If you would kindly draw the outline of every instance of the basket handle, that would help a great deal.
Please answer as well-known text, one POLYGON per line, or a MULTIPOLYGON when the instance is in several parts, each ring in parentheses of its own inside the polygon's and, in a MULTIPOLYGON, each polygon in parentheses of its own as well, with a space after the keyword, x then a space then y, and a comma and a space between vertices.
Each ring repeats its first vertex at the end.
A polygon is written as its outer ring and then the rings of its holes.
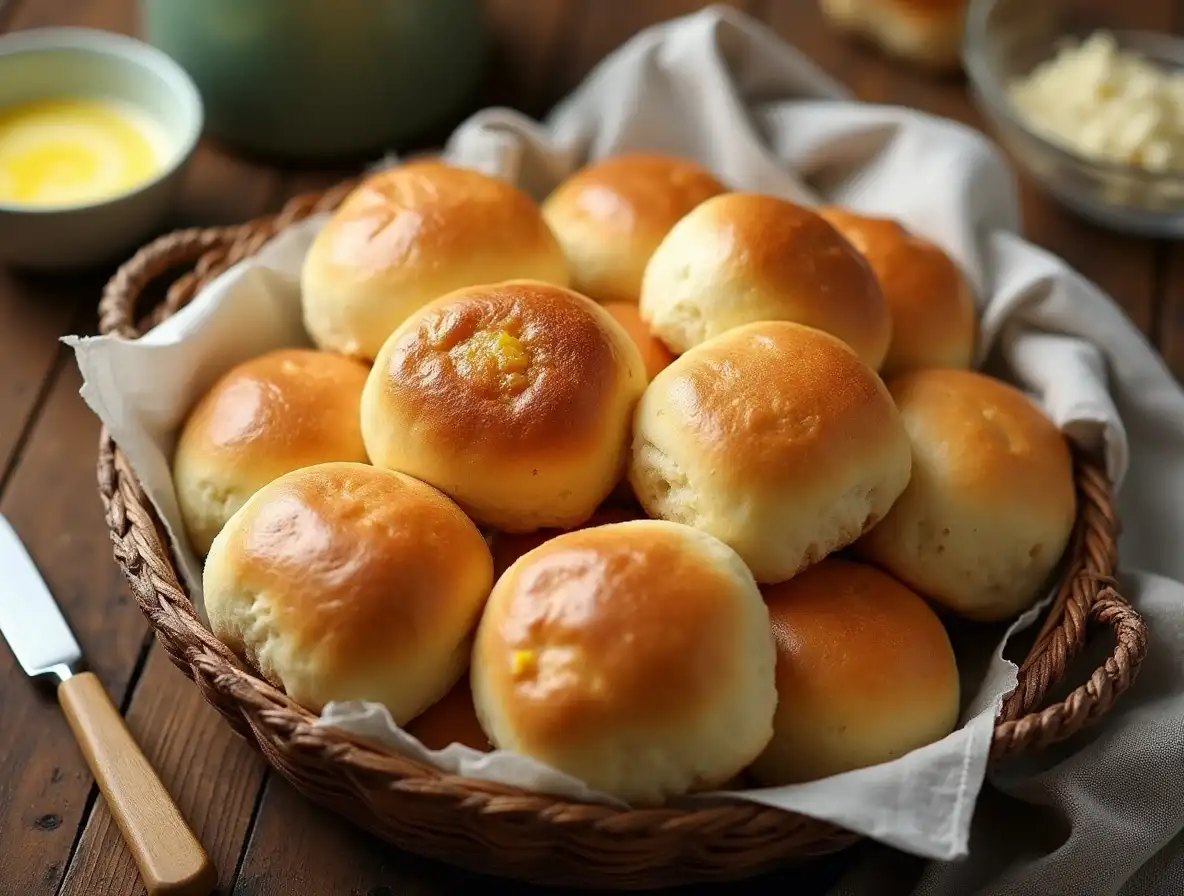
POLYGON ((1146 654, 1147 630, 1144 620, 1109 583, 1100 590, 1089 611, 1088 618, 1092 626, 1103 625, 1113 630, 1115 645, 1105 660, 1091 675, 1087 681, 1062 700, 1043 709, 997 723, 990 753, 992 760, 1007 758, 1033 747, 1043 747, 1071 736, 1106 712, 1120 695, 1128 689, 1134 680, 1146 654))
POLYGON ((290 199, 277 215, 259 218, 236 226, 184 229, 161 236, 145 245, 117 270, 104 289, 99 305, 99 329, 102 334, 134 339, 142 335, 190 301, 200 287, 237 262, 256 253, 264 244, 290 225, 318 213, 334 209, 355 188, 356 181, 341 182, 327 191, 302 194, 290 199), (136 319, 136 308, 140 297, 152 282, 166 273, 183 266, 190 268, 170 285, 164 300, 143 319, 136 319))

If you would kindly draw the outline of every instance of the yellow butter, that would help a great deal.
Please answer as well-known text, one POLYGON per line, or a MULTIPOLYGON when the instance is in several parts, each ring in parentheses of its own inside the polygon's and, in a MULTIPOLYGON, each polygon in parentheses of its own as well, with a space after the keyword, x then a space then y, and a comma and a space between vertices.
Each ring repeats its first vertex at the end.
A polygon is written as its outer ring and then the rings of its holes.
POLYGON ((100 201, 131 191, 155 177, 162 169, 167 157, 167 140, 162 128, 151 116, 131 106, 108 100, 63 98, 36 101, 0 108, 0 203, 36 207, 68 206, 100 201))

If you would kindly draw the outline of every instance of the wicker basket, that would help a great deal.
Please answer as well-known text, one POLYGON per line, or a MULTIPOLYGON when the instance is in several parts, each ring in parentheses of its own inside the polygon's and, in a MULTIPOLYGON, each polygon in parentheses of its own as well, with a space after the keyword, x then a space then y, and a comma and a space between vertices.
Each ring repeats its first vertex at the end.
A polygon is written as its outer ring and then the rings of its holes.
MULTIPOLYGON (((305 796, 403 849, 474 870, 538 883, 621 889, 653 888, 686 883, 742 879, 807 857, 838 851, 856 840, 856 835, 817 820, 741 801, 702 808, 631 811, 569 802, 500 785, 457 777, 333 730, 314 728, 311 714, 245 668, 201 625, 179 579, 160 523, 119 449, 104 431, 99 450, 98 477, 117 560, 170 659, 200 687, 206 699, 305 796)), ((1095 463, 1079 455, 1076 468, 1080 511, 1057 596, 1020 672, 1018 687, 1005 701, 994 732, 992 759, 1000 759, 1064 739, 1105 713, 1131 683, 1145 654, 1145 622, 1115 590, 1117 521, 1106 476, 1095 463), (1105 663, 1063 701, 1037 709, 1097 625, 1111 628, 1116 642, 1105 663)), ((278 216, 228 228, 183 230, 157 239, 137 253, 108 283, 101 302, 101 331, 133 339, 189 301, 201 286, 233 263, 253 253, 284 227, 313 213, 333 208, 353 185, 345 183, 327 192, 293 199, 278 216), (140 319, 136 305, 149 283, 184 266, 189 269, 172 283, 162 304, 140 319)))

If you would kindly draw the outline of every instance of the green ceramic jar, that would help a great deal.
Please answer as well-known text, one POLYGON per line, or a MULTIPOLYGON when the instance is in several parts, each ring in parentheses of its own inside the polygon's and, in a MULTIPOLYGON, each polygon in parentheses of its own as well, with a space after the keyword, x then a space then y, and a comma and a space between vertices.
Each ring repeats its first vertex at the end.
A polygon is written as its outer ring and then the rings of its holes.
POLYGON ((139 0, 143 38, 176 59, 195 81, 205 104, 208 133, 263 155, 312 160, 376 153, 406 144, 462 112, 481 78, 487 49, 480 0, 139 0))

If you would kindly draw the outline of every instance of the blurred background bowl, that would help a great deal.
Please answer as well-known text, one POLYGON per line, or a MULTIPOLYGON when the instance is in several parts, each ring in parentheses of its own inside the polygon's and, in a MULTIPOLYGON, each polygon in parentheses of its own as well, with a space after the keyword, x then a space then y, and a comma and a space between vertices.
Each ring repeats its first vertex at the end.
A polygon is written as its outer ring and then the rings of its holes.
POLYGON ((71 98, 109 99, 131 104, 148 115, 163 129, 169 147, 158 174, 138 187, 105 200, 68 206, 38 207, 0 203, 0 262, 24 268, 48 270, 74 269, 112 261, 147 239, 162 225, 172 209, 183 171, 202 131, 202 106, 198 92, 183 70, 166 55, 134 39, 104 31, 70 28, 47 28, 16 32, 0 37, 0 108, 37 100, 71 98))
POLYGON ((1184 69, 1184 41, 1170 34, 1119 29, 1106 15, 1107 5, 1070 0, 972 0, 967 13, 964 52, 965 65, 975 98, 990 121, 1000 142, 1008 149, 1020 167, 1057 200, 1084 217, 1106 227, 1147 236, 1184 236, 1184 172, 1152 172, 1133 166, 1088 158, 1053 142, 1031 129, 1021 118, 1008 96, 1009 84, 1052 57, 1067 38, 1082 40, 1097 29, 1113 34, 1119 48, 1133 50, 1170 70, 1184 69))
POLYGON ((487 53, 482 0, 140 0, 141 31, 145 39, 177 60, 193 78, 205 102, 209 134, 236 146, 262 156, 309 161, 347 158, 389 150, 449 121, 463 110, 480 81, 487 53))

